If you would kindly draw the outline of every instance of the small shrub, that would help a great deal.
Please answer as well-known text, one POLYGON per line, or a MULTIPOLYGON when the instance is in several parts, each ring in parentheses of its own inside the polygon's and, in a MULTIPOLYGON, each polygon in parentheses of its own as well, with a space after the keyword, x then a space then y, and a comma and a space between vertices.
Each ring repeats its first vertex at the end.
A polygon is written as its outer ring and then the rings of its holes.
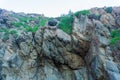
POLYGON ((110 41, 110 44, 114 45, 115 44, 119 41, 120 41, 120 34, 119 30, 114 30, 113 32, 112 30, 111 37, 112 37, 110 41))
POLYGON ((119 36, 112 38, 110 42, 112 45, 116 44, 119 40, 120 42, 120 36, 119 36))
POLYGON ((113 9, 111 8, 113 7, 109 7, 104 10, 108 13, 111 13, 113 9))
POLYGON ((60 23, 58 25, 60 29, 61 29, 65 32, 69 34, 71 34, 72 30, 73 17, 68 15, 64 15, 66 16, 62 16, 60 20, 60 23))
POLYGON ((77 17, 79 17, 79 15, 89 15, 90 14, 89 10, 81 10, 83 11, 79 11, 73 14, 77 17))

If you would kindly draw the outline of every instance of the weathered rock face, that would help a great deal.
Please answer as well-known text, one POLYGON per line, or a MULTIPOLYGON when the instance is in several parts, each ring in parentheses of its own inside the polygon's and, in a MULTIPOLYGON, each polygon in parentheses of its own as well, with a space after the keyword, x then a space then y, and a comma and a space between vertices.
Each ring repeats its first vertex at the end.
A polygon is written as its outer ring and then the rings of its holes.
POLYGON ((4 80, 46 80, 76 80, 77 77, 78 79, 78 80, 83 77, 84 75, 86 80, 87 80, 87 70, 83 57, 80 55, 84 55, 84 52, 86 52, 88 48, 86 47, 90 44, 86 41, 79 41, 77 38, 73 38, 73 37, 67 34, 61 30, 57 29, 43 28, 44 29, 39 29, 36 33, 34 37, 33 38, 31 33, 24 34, 18 39, 22 41, 17 44, 14 43, 10 41, 6 42, 3 42, 1 39, 1 68, 1 78, 4 80), (80 47, 84 50, 77 50, 80 52, 75 52, 78 48, 76 47, 84 43, 83 42, 87 43, 82 47, 82 46, 80 47), (74 45, 77 41, 80 44, 78 45, 74 45), (15 48, 15 45, 18 46, 19 44, 19 48, 15 48), (13 44, 15 44, 14 47, 13 44), (79 76, 80 74, 80 78, 79 76))
POLYGON ((67 34, 61 30, 60 29, 47 27, 41 28, 34 34, 30 32, 25 32, 21 33, 17 39, 11 36, 10 40, 4 41, 1 36, 0 41, 0 80, 119 80, 120 78, 120 53, 119 55, 120 49, 120 45, 118 44, 117 43, 116 47, 110 46, 109 42, 111 37, 110 34, 111 30, 114 29, 114 26, 119 26, 119 22, 118 25, 116 21, 117 16, 115 16, 109 13, 107 13, 102 9, 96 10, 98 9, 91 9, 92 14, 96 14, 100 13, 101 15, 100 19, 95 19, 93 18, 91 19, 86 16, 81 15, 79 18, 74 17, 73 28, 71 36, 67 34))

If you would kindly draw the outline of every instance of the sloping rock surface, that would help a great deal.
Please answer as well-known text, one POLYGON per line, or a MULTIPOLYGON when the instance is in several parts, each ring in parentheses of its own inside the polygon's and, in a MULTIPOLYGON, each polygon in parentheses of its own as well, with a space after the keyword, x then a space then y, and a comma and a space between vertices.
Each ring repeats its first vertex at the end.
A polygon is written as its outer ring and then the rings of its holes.
MULTIPOLYGON (((115 7, 113 10, 111 14, 104 11, 106 10, 102 9, 98 9, 94 8, 90 10, 92 14, 99 14, 102 16, 98 19, 92 19, 87 16, 82 15, 78 17, 74 17, 73 28, 71 36, 67 34, 61 30, 56 28, 45 27, 41 28, 34 34, 30 32, 22 32, 17 39, 11 36, 11 37, 8 41, 3 40, 2 36, 1 35, 0 42, 0 80, 120 80, 120 48, 119 43, 115 46, 117 47, 110 46, 110 42, 111 36, 110 34, 113 29, 120 27, 120 22, 119 20, 120 16, 118 10, 117 12, 115 7)), ((0 21, 2 21, 1 25, 6 24, 2 18, 1 19, 0 17, 0 21)), ((4 12, 0 10, 0 14, 4 12)), ((5 15, 0 15, 0 16, 4 16, 5 15)))

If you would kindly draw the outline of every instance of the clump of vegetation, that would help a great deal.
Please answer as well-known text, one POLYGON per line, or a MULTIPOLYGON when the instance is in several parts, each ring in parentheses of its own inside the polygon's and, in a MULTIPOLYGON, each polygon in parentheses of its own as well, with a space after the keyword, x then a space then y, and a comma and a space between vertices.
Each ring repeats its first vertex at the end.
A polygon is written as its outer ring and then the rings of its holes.
POLYGON ((41 26, 45 26, 45 25, 47 21, 46 19, 43 19, 39 21, 39 25, 41 26))
POLYGON ((17 31, 15 30, 13 30, 5 28, 4 29, 0 29, 0 32, 4 32, 4 37, 2 37, 6 40, 9 39, 9 36, 12 35, 15 37, 19 36, 18 35, 17 31))
POLYGON ((26 23, 29 22, 29 18, 25 17, 18 17, 19 20, 26 23))
POLYGON ((12 22, 11 24, 16 27, 20 27, 23 26, 23 23, 19 22, 12 22))
POLYGON ((111 46, 112 45, 116 44, 119 40, 120 42, 120 31, 118 30, 114 30, 113 32, 112 30, 111 37, 112 37, 110 41, 111 46))
POLYGON ((71 34, 72 33, 73 19, 73 15, 77 17, 79 17, 79 15, 89 15, 90 14, 89 10, 82 10, 84 11, 79 11, 73 14, 72 12, 67 15, 64 15, 59 18, 60 20, 60 24, 59 22, 58 27, 68 34, 71 34))
POLYGON ((61 29, 65 32, 69 34, 73 33, 72 32, 72 28, 73 20, 73 16, 71 15, 65 15, 61 17, 60 22, 58 25, 60 29, 61 29))
POLYGON ((21 30, 34 33, 38 30, 39 27, 44 26, 45 26, 46 22, 47 22, 47 18, 41 17, 36 18, 32 17, 26 17, 18 16, 14 16, 18 19, 20 20, 17 22, 13 22, 10 24, 14 26, 18 29, 16 30, 21 30), (34 25, 28 24, 30 23, 32 22, 30 21, 34 21, 32 24, 34 25))
POLYGON ((79 11, 73 14, 77 17, 79 17, 79 15, 89 15, 90 13, 90 11, 88 10, 81 10, 83 11, 79 11))
POLYGON ((112 9, 113 11, 112 7, 109 7, 104 10, 108 13, 112 13, 112 9))
POLYGON ((26 25, 25 29, 27 32, 31 32, 35 33, 38 29, 40 27, 36 26, 33 27, 27 26, 26 25))

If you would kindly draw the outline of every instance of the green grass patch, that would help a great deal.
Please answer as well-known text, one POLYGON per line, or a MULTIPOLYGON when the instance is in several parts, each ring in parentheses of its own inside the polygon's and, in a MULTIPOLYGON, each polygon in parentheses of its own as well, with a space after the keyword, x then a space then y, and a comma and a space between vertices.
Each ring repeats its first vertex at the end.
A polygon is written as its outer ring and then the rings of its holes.
POLYGON ((119 30, 115 30, 111 32, 111 37, 112 37, 110 41, 111 46, 112 45, 115 45, 119 40, 120 42, 120 31, 119 30))
POLYGON ((79 17, 79 15, 89 15, 90 13, 90 11, 88 10, 81 10, 83 11, 79 11, 73 14, 77 17, 79 17))
POLYGON ((63 30, 65 32, 69 34, 73 33, 72 32, 72 28, 73 20, 73 16, 67 15, 63 16, 62 16, 60 20, 60 23, 58 24, 59 28, 63 30))
POLYGON ((35 33, 38 29, 40 27, 36 26, 33 27, 27 26, 26 25, 25 29, 27 32, 31 32, 35 33))
POLYGON ((23 23, 19 22, 12 22, 11 24, 16 27, 20 27, 23 26, 23 23))
POLYGON ((4 29, 0 29, 0 32, 4 32, 3 40, 4 38, 4 40, 8 40, 10 35, 10 34, 14 36, 16 38, 18 36, 18 32, 15 30, 13 30, 5 28, 4 29))
POLYGON ((47 21, 46 19, 43 19, 39 21, 39 25, 41 26, 45 26, 45 25, 47 21))

